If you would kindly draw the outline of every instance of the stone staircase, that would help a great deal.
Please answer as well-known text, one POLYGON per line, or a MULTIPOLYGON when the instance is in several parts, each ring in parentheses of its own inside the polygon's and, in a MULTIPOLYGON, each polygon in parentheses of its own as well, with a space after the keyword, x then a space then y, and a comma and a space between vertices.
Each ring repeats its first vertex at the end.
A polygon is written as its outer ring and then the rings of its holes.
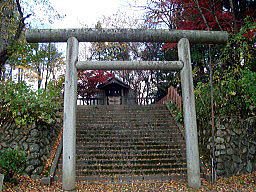
MULTIPOLYGON (((145 106, 133 105, 98 105, 96 106, 77 106, 77 180, 91 182, 108 182, 117 181, 124 182, 145 181, 149 182, 173 180, 186 181, 186 170, 185 147, 185 142, 183 137, 165 105, 149 105, 145 106)), ((62 169, 62 156, 59 160, 54 180, 60 180, 62 169)))

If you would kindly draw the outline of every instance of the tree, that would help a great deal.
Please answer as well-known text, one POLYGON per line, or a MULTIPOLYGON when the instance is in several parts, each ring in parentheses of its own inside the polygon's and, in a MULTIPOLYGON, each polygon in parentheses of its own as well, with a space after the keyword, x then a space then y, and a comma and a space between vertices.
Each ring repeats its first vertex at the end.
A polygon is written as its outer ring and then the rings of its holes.
POLYGON ((82 97, 83 98, 90 98, 94 96, 97 92, 97 86, 102 83, 106 81, 108 78, 113 77, 114 77, 114 75, 113 73, 100 70, 79 70, 78 73, 78 96, 82 97))
MULTIPOLYGON (((197 30, 224 30, 230 33, 228 46, 216 46, 214 47, 202 45, 191 45, 193 71, 196 89, 197 115, 200 135, 205 135, 205 130, 212 138, 211 153, 206 148, 200 150, 208 161, 211 154, 213 175, 213 182, 215 177, 215 122, 216 116, 220 122, 224 118, 230 118, 231 114, 236 116, 240 119, 245 119, 255 114, 255 107, 250 103, 255 103, 251 100, 251 96, 254 97, 255 87, 253 84, 255 77, 255 63, 255 33, 256 29, 255 24, 255 1, 223 0, 152 0, 156 6, 148 9, 148 14, 153 20, 156 25, 165 25, 171 29, 176 26, 176 29, 197 30), (170 8, 177 14, 169 15, 170 8), (245 18, 249 15, 251 18, 250 22, 245 18), (207 150, 207 155, 203 152, 207 150)), ((164 47, 168 52, 175 51, 175 45, 167 43, 164 47)), ((204 137, 200 137, 200 142, 204 144, 204 137)), ((148 18, 146 22, 152 22, 148 18)), ((208 136, 207 142, 210 140, 208 136)))
POLYGON ((25 79, 32 82, 37 81, 37 85, 38 89, 42 87, 42 83, 44 80, 44 87, 46 88, 49 81, 56 79, 56 74, 59 69, 64 65, 64 59, 61 53, 59 53, 55 45, 50 43, 46 44, 31 43, 27 43, 23 41, 23 43, 17 48, 15 53, 11 56, 7 63, 10 67, 10 72, 9 76, 11 79, 13 75, 11 73, 13 69, 18 69, 18 81, 25 80, 25 79))
POLYGON ((1 78, 2 71, 5 63, 14 52, 15 50, 13 48, 19 39, 25 26, 25 20, 31 15, 24 16, 23 13, 19 0, 2 0, 0 3, 0 56, 0 80, 1 78))
POLYGON ((255 13, 256 6, 256 2, 253 0, 223 0, 223 5, 225 9, 229 10, 232 14, 232 16, 233 28, 235 32, 238 32, 239 28, 243 25, 243 20, 247 17, 245 16, 250 16, 255 19, 256 17, 256 11, 255 13))
POLYGON ((58 52, 58 51, 55 45, 51 43, 47 44, 46 45, 46 58, 45 63, 46 61, 46 66, 45 71, 46 69, 45 79, 45 83, 44 87, 46 88, 50 79, 56 80, 56 74, 61 68, 65 63, 64 64, 64 59, 62 55, 62 53, 58 52))
POLYGON ((43 17, 36 15, 35 9, 39 7, 43 10, 45 11, 43 15, 48 14, 48 19, 51 23, 53 17, 54 19, 63 17, 56 12, 51 5, 48 0, 28 0, 30 1, 22 0, 1 0, 0 3, 0 80, 2 79, 3 71, 5 70, 4 66, 13 53, 16 51, 20 43, 21 37, 26 24, 25 22, 29 17, 33 17, 30 19, 37 19, 37 23, 41 23, 38 20, 43 17))

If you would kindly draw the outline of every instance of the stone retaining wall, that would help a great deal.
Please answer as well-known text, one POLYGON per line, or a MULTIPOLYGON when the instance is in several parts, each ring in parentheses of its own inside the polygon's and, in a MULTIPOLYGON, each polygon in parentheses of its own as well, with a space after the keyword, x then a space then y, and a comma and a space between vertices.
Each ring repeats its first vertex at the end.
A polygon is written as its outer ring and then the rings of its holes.
MULTIPOLYGON (((249 173, 256 170, 256 117, 245 120, 247 121, 241 121, 234 118, 230 118, 229 120, 222 120, 218 121, 216 127, 217 127, 215 139, 215 147, 216 167, 216 171, 218 176, 230 176, 239 174, 244 173, 249 173)), ((207 147, 208 149, 212 148, 210 142, 212 138, 210 138, 207 147)))
POLYGON ((42 124, 38 125, 34 124, 29 126, 25 128, 19 128, 13 123, 8 122, 0 125, 0 150, 10 148, 20 150, 26 153, 27 160, 26 165, 23 169, 24 169, 24 175, 31 176, 32 178, 36 178, 42 173, 44 164, 50 154, 51 148, 62 126, 55 124, 57 125, 52 125, 42 124))

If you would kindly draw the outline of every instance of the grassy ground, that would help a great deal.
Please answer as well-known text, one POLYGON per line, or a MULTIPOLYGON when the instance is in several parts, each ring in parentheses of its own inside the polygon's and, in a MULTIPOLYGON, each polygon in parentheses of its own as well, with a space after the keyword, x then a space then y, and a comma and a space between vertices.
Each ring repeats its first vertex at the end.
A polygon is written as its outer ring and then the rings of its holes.
MULTIPOLYGON (((256 172, 245 175, 231 177, 229 178, 221 178, 214 184, 209 183, 202 179, 202 186, 199 190, 194 190, 188 187, 186 184, 177 182, 161 183, 154 183, 142 184, 140 183, 134 184, 86 184, 81 182, 77 183, 77 187, 76 191, 81 191, 81 192, 85 191, 102 192, 120 192, 126 191, 137 192, 152 192, 156 191, 160 192, 179 191, 188 191, 194 192, 198 191, 225 192, 240 192, 244 191, 249 192, 256 192, 256 172)), ((63 191, 61 188, 61 182, 55 182, 50 186, 41 186, 40 182, 36 182, 28 178, 20 177, 17 185, 13 186, 9 184, 6 185, 4 191, 13 192, 42 192, 47 191, 45 192, 52 191, 50 192, 59 191, 63 191)))

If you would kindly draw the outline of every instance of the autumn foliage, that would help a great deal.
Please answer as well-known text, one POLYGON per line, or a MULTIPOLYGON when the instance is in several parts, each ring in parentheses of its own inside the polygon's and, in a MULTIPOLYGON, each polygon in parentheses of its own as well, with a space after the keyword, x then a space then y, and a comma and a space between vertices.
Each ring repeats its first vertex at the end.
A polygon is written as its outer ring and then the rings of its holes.
POLYGON ((93 96, 94 96, 97 91, 97 89, 96 89, 98 85, 106 81, 108 78, 113 77, 114 77, 114 74, 111 72, 99 70, 80 70, 78 73, 78 95, 84 98, 89 98, 93 96))
MULTIPOLYGON (((251 1, 231 0, 233 1, 225 0, 151 0, 151 5, 148 6, 149 13, 148 16, 147 21, 156 24, 165 24, 169 29, 190 30, 202 30, 219 31, 238 32, 244 24, 244 20, 248 15, 255 21, 256 16, 255 7, 255 2, 251 1), (231 5, 230 2, 234 2, 231 5)), ((177 45, 169 43, 164 45, 163 49, 167 51, 177 45)), ((249 37, 255 36, 255 31, 247 35, 249 37)))

